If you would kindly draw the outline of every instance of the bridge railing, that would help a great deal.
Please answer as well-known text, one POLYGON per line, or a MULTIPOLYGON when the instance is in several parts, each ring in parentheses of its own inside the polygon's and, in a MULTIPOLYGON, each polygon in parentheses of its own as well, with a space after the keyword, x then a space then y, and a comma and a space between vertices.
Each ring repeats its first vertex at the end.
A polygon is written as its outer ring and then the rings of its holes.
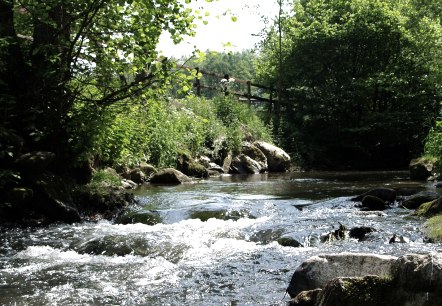
MULTIPOLYGON (((254 83, 249 80, 245 80, 232 77, 234 79, 234 83, 239 84, 245 85, 246 91, 236 91, 230 88, 228 91, 229 94, 236 96, 240 99, 245 100, 251 103, 255 101, 271 103, 271 106, 276 102, 274 98, 276 91, 273 87, 266 86, 261 84, 254 83), (264 96, 257 93, 257 92, 251 89, 258 88, 262 90, 264 94, 268 92, 268 95, 264 96)), ((197 96, 201 96, 201 89, 207 89, 217 91, 221 91, 221 81, 224 77, 223 74, 207 71, 203 69, 196 67, 195 68, 183 66, 182 69, 186 69, 190 71, 195 70, 197 76, 193 84, 195 88, 197 96), (209 76, 217 78, 219 81, 217 86, 205 84, 199 76, 200 74, 204 76, 209 76)))

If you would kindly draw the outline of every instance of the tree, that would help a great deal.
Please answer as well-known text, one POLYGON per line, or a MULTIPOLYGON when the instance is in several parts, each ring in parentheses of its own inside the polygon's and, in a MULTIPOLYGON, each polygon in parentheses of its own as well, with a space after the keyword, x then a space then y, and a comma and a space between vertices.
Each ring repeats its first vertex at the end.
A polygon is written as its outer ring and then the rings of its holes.
MULTIPOLYGON (((285 106, 286 117, 283 138, 292 154, 299 154, 307 164, 317 166, 362 168, 405 167, 410 158, 421 152, 424 139, 438 110, 442 95, 439 81, 442 71, 440 65, 442 54, 440 50, 441 32, 440 19, 416 19, 417 9, 412 2, 403 2, 394 4, 389 1, 369 0, 346 1, 340 0, 324 1, 318 0, 295 2, 293 9, 295 13, 287 22, 283 36, 285 53, 283 60, 284 74, 283 86, 290 96, 290 103, 285 106)), ((276 58, 277 54, 268 47, 268 41, 275 41, 275 31, 271 30, 263 46, 264 63, 259 69, 262 78, 274 83, 278 76, 262 69, 268 67, 267 60, 272 57, 276 58)))
MULTIPOLYGON (((95 113, 98 117, 102 110, 116 103, 142 94, 146 89, 157 87, 166 79, 170 64, 165 58, 159 59, 155 49, 161 33, 168 30, 175 42, 180 41, 183 34, 193 34, 193 16, 180 0, 143 1, 139 0, 76 0, 72 1, 48 0, 0 0, 0 106, 2 115, 1 138, 7 143, 13 134, 24 139, 24 150, 45 150, 57 153, 57 157, 67 163, 82 152, 73 152, 74 141, 81 138, 82 127, 78 115, 95 113)), ((6 155, 18 155, 18 145, 12 145, 6 155)), ((4 154, 6 149, 11 146, 6 145, 0 148, 4 154)))

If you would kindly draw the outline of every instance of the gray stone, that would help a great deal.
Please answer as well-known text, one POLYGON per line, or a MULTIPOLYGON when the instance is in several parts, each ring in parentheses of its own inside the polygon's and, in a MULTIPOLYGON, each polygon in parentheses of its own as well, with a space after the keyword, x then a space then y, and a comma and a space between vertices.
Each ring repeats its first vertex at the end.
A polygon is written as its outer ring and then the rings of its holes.
POLYGON ((378 211, 385 210, 387 207, 385 201, 375 196, 370 195, 366 195, 362 200, 362 210, 371 211, 378 211))
POLYGON ((293 275, 287 290, 291 297, 294 297, 301 292, 307 290, 311 290, 319 288, 324 288, 329 281, 337 277, 360 277, 368 275, 377 275, 383 277, 390 275, 391 267, 393 263, 397 258, 392 256, 358 253, 342 253, 338 254, 332 254, 315 256, 310 258, 297 268, 293 275))
POLYGON ((191 179, 187 176, 181 172, 175 169, 171 168, 166 168, 160 170, 152 176, 151 180, 150 181, 151 184, 167 184, 165 185, 172 184, 170 185, 176 184, 180 184, 188 182, 191 182, 191 179))
POLYGON ((429 159, 423 158, 418 158, 410 161, 409 167, 410 175, 410 179, 415 180, 420 180, 424 181, 430 178, 435 168, 434 161, 429 159))
POLYGON ((259 163, 248 156, 243 154, 241 154, 233 159, 230 167, 233 173, 242 174, 256 174, 262 172, 262 168, 260 164, 259 163))
POLYGON ((291 158, 285 151, 278 147, 274 145, 264 142, 259 141, 253 143, 265 156, 267 158, 268 170, 270 172, 284 172, 290 169, 291 158))
POLYGON ((362 201, 364 197, 370 195, 370 196, 374 196, 385 201, 389 203, 393 203, 396 199, 397 194, 395 190, 394 189, 384 188, 376 188, 368 191, 358 196, 351 199, 353 201, 362 201))
POLYGON ((412 195, 408 197, 403 201, 401 205, 406 208, 409 209, 417 209, 421 204, 432 201, 436 199, 440 196, 439 193, 432 191, 423 191, 416 194, 412 195))

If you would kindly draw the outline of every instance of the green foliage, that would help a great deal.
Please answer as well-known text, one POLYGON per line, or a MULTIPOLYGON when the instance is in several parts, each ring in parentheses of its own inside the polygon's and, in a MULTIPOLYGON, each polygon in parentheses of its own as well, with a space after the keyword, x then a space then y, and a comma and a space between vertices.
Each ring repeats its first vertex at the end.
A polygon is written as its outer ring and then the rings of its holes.
MULTIPOLYGON (((256 58, 256 54, 252 50, 247 50, 240 52, 227 53, 223 52, 216 52, 207 50, 206 52, 203 52, 192 58, 186 62, 186 66, 193 68, 199 67, 200 71, 209 72, 201 75, 200 80, 201 84, 217 89, 217 90, 202 89, 202 96, 209 98, 215 97, 222 88, 220 82, 224 75, 227 74, 232 78, 240 80, 253 80, 255 76, 255 71, 254 62, 256 58)), ((247 92, 247 86, 245 82, 235 82, 230 85, 230 90, 237 92, 247 92)))
POLYGON ((105 164, 114 165, 127 165, 132 166, 147 162, 162 167, 175 166, 177 155, 181 152, 187 152, 194 156, 198 154, 207 154, 217 158, 225 151, 239 151, 244 139, 262 139, 270 141, 270 134, 258 117, 255 111, 246 104, 240 102, 230 97, 220 97, 211 100, 197 97, 189 97, 181 100, 148 100, 144 106, 134 106, 115 109, 112 114, 110 110, 104 118, 109 118, 106 125, 102 125, 102 129, 96 132, 96 143, 90 146, 105 164))
MULTIPOLYGON (((110 1, 80 0, 71 1, 13 0, 1 2, 0 35, 0 108, 5 127, 13 130, 25 140, 27 150, 43 150, 55 152, 60 163, 69 163, 75 160, 90 158, 91 147, 100 136, 96 129, 103 129, 106 123, 114 121, 114 111, 106 109, 122 101, 126 103, 139 102, 137 98, 152 89, 159 92, 169 85, 170 77, 169 73, 174 64, 166 59, 158 56, 156 48, 160 35, 168 31, 175 42, 179 42, 184 34, 193 35, 193 13, 180 1, 110 1)), ((117 131, 112 141, 126 141, 128 135, 122 135, 123 131, 117 131)))
POLYGON ((121 186, 121 179, 117 173, 113 169, 107 168, 109 169, 98 170, 94 172, 91 182, 87 186, 91 188, 112 187, 117 186, 121 186))
POLYGON ((354 1, 334 0, 330 1, 312 0, 294 3, 292 16, 283 19, 283 78, 278 80, 277 49, 277 32, 275 28, 270 29, 262 47, 262 59, 257 65, 259 80, 270 85, 280 83, 283 87, 285 94, 279 98, 285 103, 283 118, 279 119, 283 125, 281 139, 288 152, 300 155, 307 165, 341 168, 389 168, 405 167, 411 158, 421 153, 423 141, 432 123, 432 119, 438 112, 442 93, 440 80, 442 75, 442 30, 440 18, 418 18, 426 6, 422 3, 418 10, 414 2, 398 2, 371 0, 358 0, 354 1))

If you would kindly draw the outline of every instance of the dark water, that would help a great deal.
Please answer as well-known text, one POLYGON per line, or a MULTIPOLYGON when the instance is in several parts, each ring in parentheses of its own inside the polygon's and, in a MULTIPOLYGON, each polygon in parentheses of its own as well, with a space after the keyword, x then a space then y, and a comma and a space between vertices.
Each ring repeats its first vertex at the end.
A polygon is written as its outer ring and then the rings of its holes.
POLYGON ((0 229, 0 305, 286 305, 288 298, 283 299, 285 290, 295 268, 311 255, 349 251, 399 255, 410 253, 436 252, 442 249, 442 245, 425 243, 419 228, 423 220, 408 216, 410 212, 395 206, 383 212, 361 212, 349 198, 375 187, 394 188, 403 194, 426 189, 435 190, 431 184, 408 181, 406 172, 386 173, 304 173, 276 175, 226 176, 175 187, 147 186, 135 191, 141 205, 135 209, 154 211, 162 218, 162 224, 146 225, 140 223, 123 225, 107 221, 69 225, 57 225, 36 229, 0 229), (351 239, 320 243, 320 237, 338 227, 339 222, 347 227, 368 226, 377 230, 368 235, 366 241, 359 242, 351 239), (289 237, 301 243, 302 247, 281 246, 277 241, 280 237, 289 237), (388 240, 394 233, 405 238, 409 243, 388 244, 388 240))

